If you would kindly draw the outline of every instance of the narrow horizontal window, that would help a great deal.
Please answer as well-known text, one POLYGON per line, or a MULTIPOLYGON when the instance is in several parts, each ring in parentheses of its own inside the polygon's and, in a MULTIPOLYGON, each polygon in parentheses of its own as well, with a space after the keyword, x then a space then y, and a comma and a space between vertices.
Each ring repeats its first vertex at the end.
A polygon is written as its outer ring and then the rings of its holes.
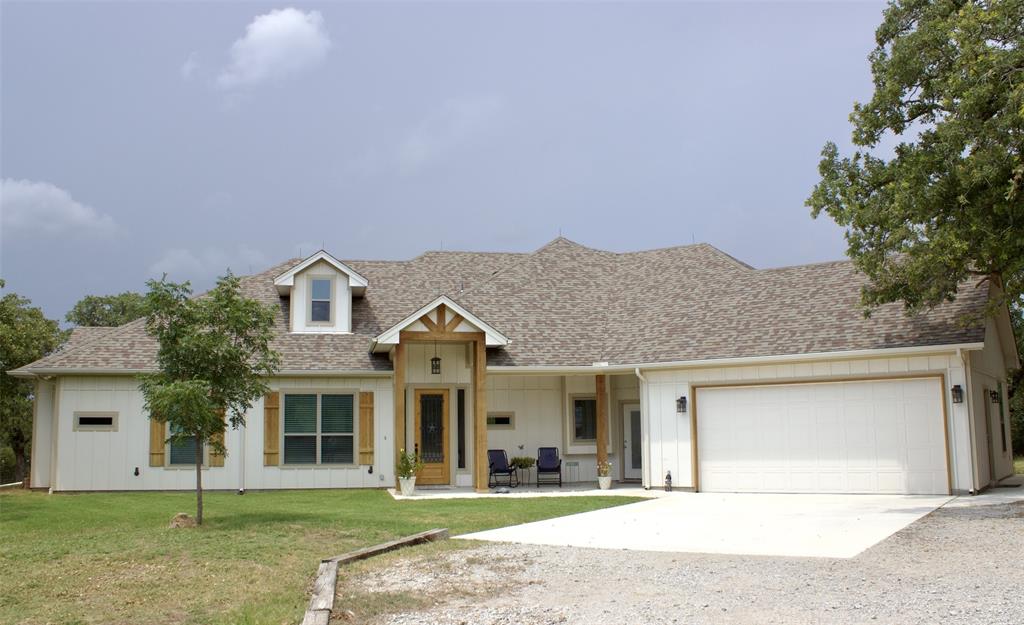
POLYGON ((74 430, 79 431, 117 431, 117 412, 74 412, 74 430))
POLYGON ((487 425, 488 429, 514 429, 514 413, 489 413, 487 417, 487 425))

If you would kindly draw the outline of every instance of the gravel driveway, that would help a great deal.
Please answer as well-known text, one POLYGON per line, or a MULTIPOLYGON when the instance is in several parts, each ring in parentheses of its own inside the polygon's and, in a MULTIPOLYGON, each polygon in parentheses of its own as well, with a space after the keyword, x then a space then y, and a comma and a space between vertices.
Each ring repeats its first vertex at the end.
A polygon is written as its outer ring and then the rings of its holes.
POLYGON ((344 572, 339 579, 339 605, 344 609, 347 596, 380 597, 378 614, 368 620, 357 612, 339 617, 337 623, 512 625, 568 624, 825 623, 921 623, 1024 624, 1021 566, 1024 561, 1024 502, 980 507, 939 509, 853 559, 791 558, 659 553, 503 544, 488 544, 466 549, 439 549, 426 554, 414 552, 344 572))

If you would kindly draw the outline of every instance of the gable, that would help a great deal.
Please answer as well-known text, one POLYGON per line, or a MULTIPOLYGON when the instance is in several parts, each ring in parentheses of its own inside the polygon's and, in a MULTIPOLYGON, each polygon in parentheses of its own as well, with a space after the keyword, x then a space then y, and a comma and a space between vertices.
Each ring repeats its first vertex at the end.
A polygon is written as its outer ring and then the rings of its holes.
POLYGON ((412 332, 439 335, 452 335, 476 333, 484 333, 487 347, 506 347, 510 342, 506 336, 446 296, 440 296, 375 337, 371 350, 378 353, 386 352, 394 345, 399 343, 403 332, 412 332))

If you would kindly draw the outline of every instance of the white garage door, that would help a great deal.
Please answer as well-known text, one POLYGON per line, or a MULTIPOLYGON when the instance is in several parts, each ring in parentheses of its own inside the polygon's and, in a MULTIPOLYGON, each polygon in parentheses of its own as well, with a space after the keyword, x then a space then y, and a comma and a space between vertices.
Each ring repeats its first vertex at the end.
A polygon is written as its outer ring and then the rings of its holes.
POLYGON ((903 380, 708 388, 697 390, 697 434, 700 490, 712 492, 865 493, 948 494, 948 483, 941 387, 938 377, 903 380))

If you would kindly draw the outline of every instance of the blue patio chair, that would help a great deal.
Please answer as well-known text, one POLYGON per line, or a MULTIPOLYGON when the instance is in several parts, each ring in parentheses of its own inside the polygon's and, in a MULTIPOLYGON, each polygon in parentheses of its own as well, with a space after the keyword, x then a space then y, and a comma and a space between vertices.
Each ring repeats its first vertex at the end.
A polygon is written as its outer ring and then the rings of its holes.
POLYGON ((555 476, 557 476, 558 487, 562 487, 562 478, 561 461, 557 447, 543 447, 538 449, 538 453, 536 465, 537 477, 537 484, 541 486, 542 480, 547 480, 546 483, 555 483, 555 476))
POLYGON ((503 450, 488 450, 489 472, 488 485, 490 489, 500 485, 498 479, 503 478, 507 480, 506 485, 510 487, 517 487, 519 484, 518 473, 516 468, 509 466, 506 452, 503 450))

